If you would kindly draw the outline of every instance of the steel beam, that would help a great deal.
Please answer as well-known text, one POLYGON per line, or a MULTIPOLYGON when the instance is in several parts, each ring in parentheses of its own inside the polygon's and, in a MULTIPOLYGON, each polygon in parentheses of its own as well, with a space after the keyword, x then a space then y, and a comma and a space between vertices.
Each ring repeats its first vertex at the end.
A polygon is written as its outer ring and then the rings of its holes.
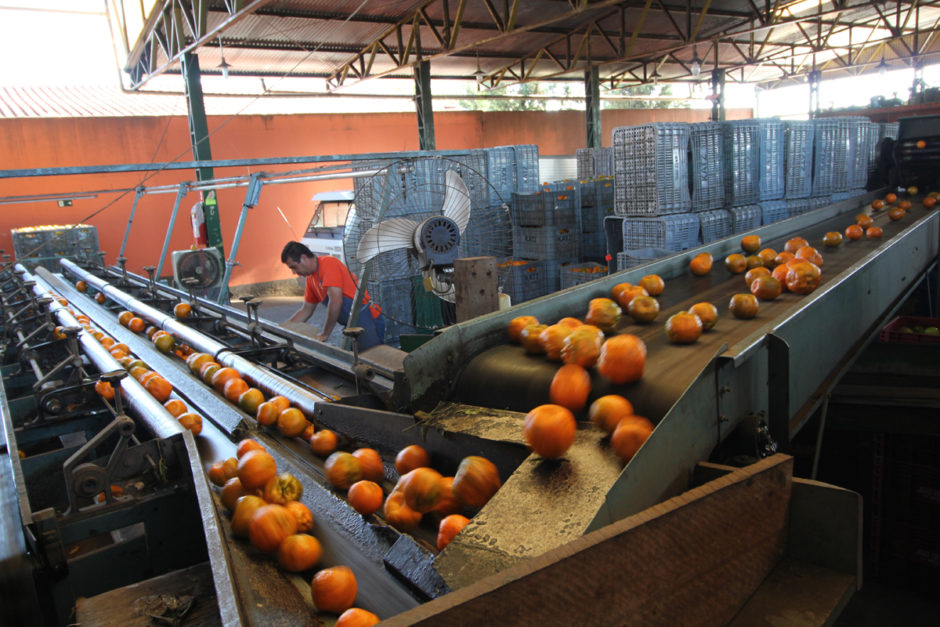
POLYGON ((425 59, 417 64, 414 69, 415 91, 415 101, 417 112, 419 140, 420 150, 435 150, 435 137, 432 102, 433 98, 430 83, 431 73, 429 60, 425 59))
POLYGON ((585 72, 585 91, 586 99, 585 106, 586 128, 586 147, 591 148, 598 148, 602 146, 602 124, 599 91, 599 72, 597 67, 592 67, 589 71, 585 72))

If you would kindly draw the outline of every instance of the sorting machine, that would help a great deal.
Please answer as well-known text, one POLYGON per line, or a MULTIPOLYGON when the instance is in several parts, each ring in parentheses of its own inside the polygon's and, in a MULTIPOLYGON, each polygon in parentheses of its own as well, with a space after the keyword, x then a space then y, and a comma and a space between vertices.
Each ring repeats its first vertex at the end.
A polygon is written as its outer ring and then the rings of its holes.
MULTIPOLYGON (((4 437, 0 460, 0 585, 11 592, 0 611, 0 619, 51 624, 103 622, 108 611, 131 612, 120 604, 122 586, 138 582, 164 593, 163 602, 143 612, 165 617, 200 611, 205 624, 318 624, 305 589, 310 575, 289 575, 229 533, 227 518, 203 472, 210 463, 233 455, 236 441, 256 437, 274 456, 280 469, 300 477, 324 552, 322 564, 349 564, 359 579, 358 605, 406 624, 415 606, 468 586, 648 508, 686 490, 695 464, 705 460, 755 460, 788 446, 815 411, 824 411, 827 392, 857 353, 920 282, 934 281, 940 219, 914 199, 914 208, 899 222, 874 214, 885 235, 824 250, 823 284, 809 296, 787 294, 763 304, 754 320, 734 320, 725 307, 734 293, 747 291, 742 276, 727 274, 719 261, 739 248, 739 235, 451 327, 409 354, 385 346, 350 353, 318 342, 299 325, 278 326, 258 316, 258 300, 241 309, 206 302, 118 267, 80 265, 64 259, 58 272, 14 266, 7 257, 2 270, 3 382, 0 399, 4 437), (443 475, 453 474, 462 457, 481 454, 497 464, 504 485, 444 551, 435 550, 433 524, 402 534, 376 516, 362 517, 325 481, 322 465, 305 444, 259 428, 253 419, 193 377, 184 364, 118 323, 117 312, 127 309, 237 371, 267 394, 284 394, 318 426, 340 432, 346 447, 370 446, 384 457, 388 488, 395 482, 394 454, 406 444, 422 443, 443 475), (612 454, 600 432, 582 422, 574 444, 562 460, 549 462, 529 453, 522 438, 523 413, 545 401, 557 365, 507 342, 506 329, 512 317, 529 314, 549 323, 565 316, 583 317, 589 300, 652 272, 667 280, 658 321, 642 326, 623 319, 617 331, 635 333, 648 344, 648 360, 642 381, 615 386, 592 374, 593 394, 623 393, 657 428, 626 466, 612 454), (81 314, 163 375, 204 421, 199 436, 185 430, 78 325, 81 314), (693 345, 670 345, 660 321, 700 300, 715 303, 721 312, 716 326, 693 345), (691 277, 687 260, 705 250, 718 260, 709 276, 691 277), (108 403, 93 391, 97 379, 109 380, 125 392, 108 403), (180 301, 193 302, 193 315, 180 321, 169 312, 180 301), (87 294, 75 289, 78 279, 89 285, 87 294)), ((754 230, 776 251, 795 234, 817 244, 826 231, 843 230, 876 196, 870 193, 754 230)))

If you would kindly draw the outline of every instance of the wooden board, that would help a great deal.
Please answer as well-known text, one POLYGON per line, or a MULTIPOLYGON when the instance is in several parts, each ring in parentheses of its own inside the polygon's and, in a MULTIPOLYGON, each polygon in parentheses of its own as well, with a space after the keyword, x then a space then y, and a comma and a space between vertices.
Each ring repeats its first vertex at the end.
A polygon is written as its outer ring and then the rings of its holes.
POLYGON ((216 597, 209 564, 205 562, 182 570, 176 571, 87 598, 78 598, 76 605, 76 623, 86 627, 117 625, 124 627, 148 627, 155 624, 147 613, 149 608, 157 607, 151 597, 158 595, 168 595, 172 597, 187 595, 194 598, 193 603, 180 624, 184 626, 189 625, 210 626, 222 624, 218 613, 216 597))
POLYGON ((496 259, 492 257, 473 257, 455 260, 454 264, 455 274, 455 297, 457 322, 463 322, 485 314, 498 310, 498 282, 496 266, 496 259))
POLYGON ((541 625, 574 624, 715 625, 729 622, 784 554, 791 488, 792 457, 776 455, 725 476, 555 549, 390 619, 388 625, 486 625, 498 615, 500 623, 541 625))

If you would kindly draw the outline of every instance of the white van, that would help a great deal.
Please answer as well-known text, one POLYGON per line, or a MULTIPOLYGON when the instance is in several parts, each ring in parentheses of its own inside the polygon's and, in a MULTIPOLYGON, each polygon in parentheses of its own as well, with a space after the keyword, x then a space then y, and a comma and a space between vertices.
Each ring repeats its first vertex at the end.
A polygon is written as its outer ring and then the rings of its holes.
POLYGON ((350 191, 335 191, 315 194, 312 200, 316 203, 314 213, 301 242, 317 255, 330 255, 345 262, 343 251, 343 237, 346 221, 349 211, 353 206, 354 193, 350 191))

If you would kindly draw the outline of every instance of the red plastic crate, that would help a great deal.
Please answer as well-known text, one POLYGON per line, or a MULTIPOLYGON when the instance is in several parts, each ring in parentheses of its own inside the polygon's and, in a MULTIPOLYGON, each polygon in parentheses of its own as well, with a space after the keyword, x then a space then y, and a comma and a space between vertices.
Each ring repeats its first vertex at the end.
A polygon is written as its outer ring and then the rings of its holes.
POLYGON ((902 327, 907 327, 912 328, 916 326, 920 326, 926 328, 932 326, 940 328, 940 318, 919 317, 907 316, 901 316, 896 318, 883 328, 881 332, 879 338, 882 343, 940 344, 940 335, 932 335, 920 333, 905 333, 898 330, 902 327))

